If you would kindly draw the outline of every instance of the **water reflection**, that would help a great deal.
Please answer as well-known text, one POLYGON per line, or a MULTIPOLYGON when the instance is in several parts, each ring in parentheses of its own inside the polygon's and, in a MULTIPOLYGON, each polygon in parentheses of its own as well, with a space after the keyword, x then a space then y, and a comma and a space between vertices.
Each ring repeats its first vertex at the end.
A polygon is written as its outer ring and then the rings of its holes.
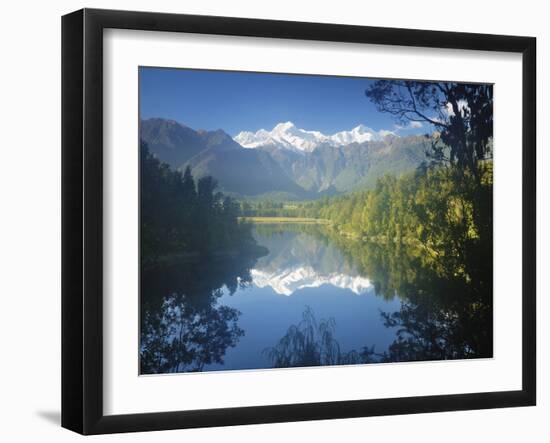
POLYGON ((334 240, 348 257, 352 257, 361 271, 372 277, 377 293, 384 297, 390 297, 397 293, 402 302, 399 311, 392 313, 382 312, 385 326, 397 328, 396 339, 382 357, 381 361, 400 361, 484 358, 493 357, 493 281, 492 242, 479 242, 459 255, 447 253, 442 249, 436 254, 424 245, 415 243, 405 244, 396 243, 380 244, 365 242, 347 242, 333 235, 334 240))
POLYGON ((183 262, 141 271, 141 302, 140 367, 142 374, 202 371, 205 365, 214 363, 223 364, 223 357, 228 347, 234 347, 244 332, 238 325, 239 310, 216 303, 222 292, 222 286, 232 295, 238 288, 243 288, 250 284, 251 279, 249 271, 253 260, 242 257, 241 260, 230 260, 221 258, 217 260, 183 262))
POLYGON ((321 226, 301 224, 271 225, 267 224, 256 226, 256 235, 264 246, 268 248, 269 254, 259 259, 251 271, 252 281, 258 287, 269 287, 279 294, 289 296, 298 291, 305 288, 317 288, 324 285, 328 285, 338 288, 351 290, 354 294, 361 294, 372 288, 370 280, 361 274, 350 259, 346 260, 339 249, 335 246, 321 226))
POLYGON ((334 318, 322 319, 318 321, 311 307, 307 306, 302 315, 302 320, 296 325, 291 325, 286 333, 275 346, 264 350, 274 367, 278 368, 337 365, 371 363, 376 361, 374 347, 365 347, 359 352, 355 350, 344 351, 335 337, 336 331, 336 322, 334 318))
POLYGON ((211 259, 200 262, 174 264, 142 272, 141 337, 141 373, 155 373, 327 365, 488 357, 492 357, 492 261, 477 255, 475 260, 450 263, 429 257, 420 244, 380 244, 350 239, 325 227, 306 225, 259 225, 254 228, 257 242, 269 249, 269 254, 259 259, 248 257, 211 259))

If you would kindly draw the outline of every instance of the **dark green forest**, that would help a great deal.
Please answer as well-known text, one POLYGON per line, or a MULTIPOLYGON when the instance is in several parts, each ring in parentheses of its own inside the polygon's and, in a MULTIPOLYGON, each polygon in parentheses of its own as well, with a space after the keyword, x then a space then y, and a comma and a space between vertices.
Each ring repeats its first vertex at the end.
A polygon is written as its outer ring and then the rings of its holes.
POLYGON ((215 179, 209 176, 195 180, 188 167, 183 174, 160 161, 151 154, 146 144, 142 142, 140 146, 140 186, 141 192, 140 210, 141 260, 144 265, 152 264, 159 260, 171 257, 184 257, 215 254, 222 255, 234 255, 242 253, 261 252, 251 234, 250 226, 238 221, 239 205, 235 200, 215 190, 217 186, 215 179))

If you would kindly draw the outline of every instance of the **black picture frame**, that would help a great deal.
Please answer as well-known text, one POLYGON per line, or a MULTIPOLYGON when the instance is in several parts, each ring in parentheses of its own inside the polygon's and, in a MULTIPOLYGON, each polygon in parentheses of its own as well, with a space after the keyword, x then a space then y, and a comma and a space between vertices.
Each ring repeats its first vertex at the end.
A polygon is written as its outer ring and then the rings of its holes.
POLYGON ((402 29, 157 13, 83 9, 64 16, 62 20, 62 426, 83 434, 94 434, 293 421, 524 406, 536 405, 536 117, 536 38, 402 29), (324 41, 507 52, 522 54, 523 73, 522 88, 523 227, 522 240, 522 390, 476 393, 298 404, 289 404, 122 415, 103 415, 102 275, 103 263, 103 110, 103 30, 108 28, 324 41))

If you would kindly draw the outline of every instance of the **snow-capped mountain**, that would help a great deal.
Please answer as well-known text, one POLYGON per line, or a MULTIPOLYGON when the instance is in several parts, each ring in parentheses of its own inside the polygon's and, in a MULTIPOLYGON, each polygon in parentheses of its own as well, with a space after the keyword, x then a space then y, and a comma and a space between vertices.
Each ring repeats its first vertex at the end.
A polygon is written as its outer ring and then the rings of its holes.
POLYGON ((317 198, 374 186, 378 178, 388 172, 396 174, 413 170, 424 160, 429 141, 420 135, 390 136, 391 131, 374 131, 362 124, 349 131, 342 131, 331 135, 300 129, 289 122, 279 124, 270 131, 242 132, 234 139, 222 130, 208 131, 196 130, 175 121, 159 118, 154 118, 140 121, 140 138, 154 156, 171 167, 183 171, 189 166, 195 177, 214 176, 221 191, 237 197, 250 196, 289 201, 317 198))
POLYGON ((335 146, 344 146, 353 143, 362 143, 372 141, 380 141, 389 135, 397 136, 394 132, 387 130, 382 130, 376 131, 362 124, 349 131, 341 131, 329 137, 331 143, 335 146))
POLYGON ((385 130, 376 131, 364 125, 360 125, 349 131, 343 131, 330 135, 326 135, 318 131, 311 131, 298 128, 291 122, 278 123, 270 132, 262 128, 256 132, 243 131, 233 138, 235 141, 245 148, 256 148, 264 146, 274 146, 288 149, 300 152, 311 152, 321 145, 326 145, 334 147, 346 146, 353 143, 360 143, 383 140, 386 135, 395 135, 393 132, 385 130))
POLYGON ((316 271, 310 266, 299 266, 301 267, 288 268, 271 273, 260 269, 251 269, 252 280, 255 285, 261 288, 270 286, 277 294, 289 296, 299 289, 308 288, 315 288, 327 284, 344 289, 348 289, 358 295, 365 292, 372 287, 371 281, 363 277, 347 275, 339 273, 332 273, 323 275, 316 271))

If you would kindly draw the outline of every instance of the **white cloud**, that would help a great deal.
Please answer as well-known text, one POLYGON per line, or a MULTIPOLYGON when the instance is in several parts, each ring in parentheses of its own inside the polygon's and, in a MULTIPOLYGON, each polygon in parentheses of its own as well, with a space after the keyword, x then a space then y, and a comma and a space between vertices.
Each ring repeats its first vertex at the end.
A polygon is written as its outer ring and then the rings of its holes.
POLYGON ((393 128, 397 131, 403 130, 414 129, 418 129, 423 127, 423 126, 422 122, 418 121, 411 121, 406 125, 401 125, 395 124, 393 128))

